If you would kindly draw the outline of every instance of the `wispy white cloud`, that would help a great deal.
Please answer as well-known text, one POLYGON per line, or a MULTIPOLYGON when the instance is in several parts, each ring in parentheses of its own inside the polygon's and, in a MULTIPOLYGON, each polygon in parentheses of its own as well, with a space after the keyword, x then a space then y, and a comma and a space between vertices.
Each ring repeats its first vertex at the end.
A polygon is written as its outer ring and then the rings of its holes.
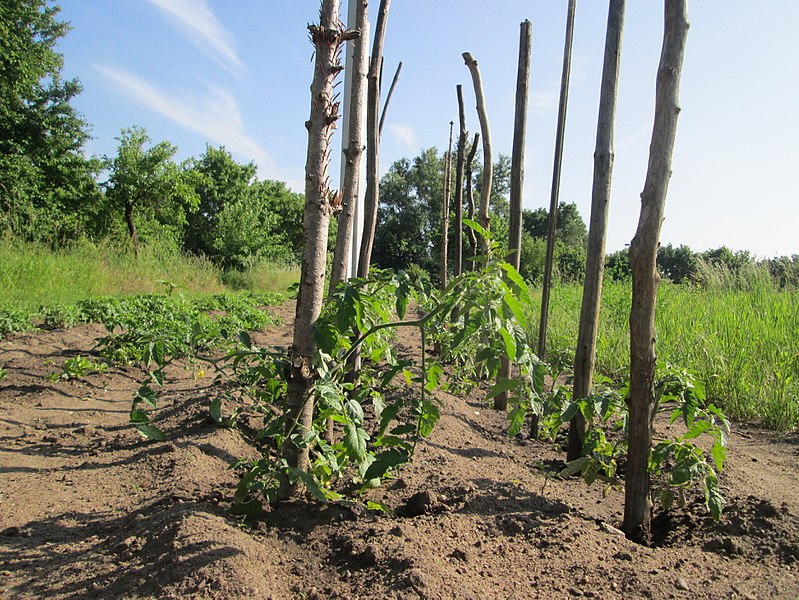
POLYGON ((274 177, 276 173, 275 163, 266 151, 251 137, 245 131, 240 112, 234 97, 226 90, 217 86, 208 85, 205 94, 180 94, 162 89, 150 82, 124 69, 106 65, 93 65, 96 70, 114 84, 125 95, 155 111, 181 126, 200 134, 216 144, 224 145, 229 151, 247 160, 254 160, 259 167, 259 172, 262 177, 274 177))
POLYGON ((181 34, 185 35, 195 46, 208 56, 233 74, 242 74, 246 69, 233 47, 234 38, 229 31, 224 28, 205 0, 149 0, 181 34))
POLYGON ((535 114, 547 114, 557 112, 559 100, 559 93, 557 89, 552 90, 540 91, 532 93, 530 100, 530 109, 535 114))
POLYGON ((412 149, 416 144, 416 135, 414 130, 411 126, 399 124, 389 124, 388 129, 389 131, 395 139, 412 149))

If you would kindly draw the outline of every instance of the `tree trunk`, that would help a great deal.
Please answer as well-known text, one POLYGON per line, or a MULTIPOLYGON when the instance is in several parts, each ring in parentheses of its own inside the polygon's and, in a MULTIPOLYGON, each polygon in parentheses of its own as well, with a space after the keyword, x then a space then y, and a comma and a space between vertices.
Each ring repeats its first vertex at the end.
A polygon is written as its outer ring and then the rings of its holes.
MULTIPOLYGON (((493 175, 493 167, 490 128, 485 105, 485 101, 481 76, 478 63, 468 51, 462 55, 472 77, 476 100, 476 104, 483 140, 483 170, 481 186, 481 200, 479 214, 479 223, 486 230, 490 229, 489 208, 493 175)), ((487 251, 487 241, 482 239, 483 251, 487 251)))
MULTIPOLYGON (((625 5, 625 0, 610 0, 607 26, 596 142, 594 158, 594 173, 586 266, 579 330, 574 365, 573 397, 577 399, 589 396, 592 392, 594 370, 604 268, 604 260, 613 163, 614 159, 613 140, 625 5)), ((587 424, 582 414, 578 414, 570 422, 567 461, 575 460, 581 456, 587 424)))
MULTIPOLYGON (((569 0, 559 104, 550 204, 547 241, 542 289, 542 301, 541 305, 537 351, 539 358, 545 361, 549 305, 554 257, 560 181, 567 108, 575 12, 576 0, 569 0)), ((532 415, 529 438, 538 438, 539 419, 537 415, 532 415)))
POLYGON ((539 325, 538 356, 543 360, 546 355, 546 342, 548 318, 548 311, 553 267, 560 181, 568 99, 569 84, 576 0, 569 0, 561 82, 557 128, 548 227, 547 243, 544 270, 542 294, 541 316, 539 325))
POLYGON ((131 201, 126 201, 124 207, 124 212, 125 220, 129 233, 130 238, 134 249, 134 254, 137 258, 139 255, 139 244, 137 232, 135 224, 133 212, 134 207, 131 201))
POLYGON ((403 63, 400 61, 398 65, 389 88, 383 108, 380 117, 378 131, 378 137, 382 139, 382 134, 385 121, 390 103, 402 69, 403 63))
POLYGON ((366 36, 368 25, 368 0, 349 0, 357 3, 354 28, 361 33, 353 42, 354 48, 353 59, 351 63, 352 73, 349 112, 348 146, 344 151, 345 164, 341 190, 341 212, 339 216, 335 252, 330 276, 329 295, 333 293, 337 285, 346 278, 348 263, 350 256, 353 233, 353 218, 360 191, 360 168, 364 145, 363 121, 364 97, 368 59, 368 40, 366 36))
MULTIPOLYGON (((332 210, 328 171, 332 137, 338 117, 338 103, 334 101, 334 84, 337 74, 343 69, 339 63, 340 47, 344 40, 354 38, 359 32, 345 32, 339 17, 339 0, 323 0, 320 12, 320 24, 308 27, 315 49, 314 77, 311 87, 311 113, 306 125, 308 132, 308 145, 305 174, 305 205, 303 229, 304 243, 300 284, 297 302, 288 386, 286 436, 281 452, 289 467, 307 471, 309 464, 309 449, 302 439, 312 426, 314 404, 310 389, 313 382, 312 357, 316 349, 312 331, 314 323, 320 314, 324 293, 327 239, 332 210)), ((281 474, 278 496, 282 501, 296 494, 300 485, 298 481, 292 482, 288 472, 281 474)))
POLYGON ((454 219, 456 223, 455 232, 453 266, 454 273, 456 277, 462 274, 463 270, 463 226, 462 222, 463 210, 463 195, 465 160, 465 146, 467 142, 467 136, 464 105, 462 90, 462 85, 458 84, 456 88, 459 110, 459 131, 457 155, 455 189, 455 214, 454 219))
POLYGON ((380 76, 383 44, 385 36, 387 18, 391 0, 381 0, 377 18, 368 78, 367 111, 367 182, 364 212, 364 229, 360 249, 358 268, 358 276, 364 278, 368 276, 375 233, 379 195, 379 126, 380 76))
MULTIPOLYGON (((480 134, 476 133, 466 161, 465 171, 467 200, 468 208, 468 218, 474 222, 475 217, 475 209, 472 165, 480 139, 480 134)), ((470 245, 470 257, 475 258, 478 253, 478 242, 476 234, 474 230, 469 227, 468 234, 470 245)), ((467 270, 474 270, 475 266, 474 260, 471 260, 467 270)))
MULTIPOLYGON (((518 272, 520 265, 520 256, 522 225, 522 196, 524 181, 524 166, 530 67, 532 36, 532 23, 525 19, 520 26, 519 57, 517 79, 514 130, 511 165, 510 198, 509 261, 518 272)), ((494 409, 507 410, 509 392, 504 392, 495 397, 494 409)), ((503 357, 499 376, 507 379, 511 377, 512 365, 511 360, 503 357)))
POLYGON ((449 148, 445 156, 444 179, 442 205, 441 244, 440 267, 440 276, 439 287, 442 291, 447 287, 448 269, 449 214, 450 204, 452 138, 452 136, 454 122, 450 122, 449 148))
POLYGON ((662 52, 658 71, 655 112, 647 174, 641 198, 641 210, 637 230, 630 247, 633 292, 630 318, 631 340, 631 369, 630 380, 628 457, 625 490, 625 508, 623 528, 628 538, 643 543, 649 542, 651 530, 650 480, 648 466, 652 440, 652 421, 654 412, 655 340, 655 307, 659 278, 656 266, 656 257, 670 176, 679 110, 679 86, 688 29, 686 0, 665 0, 665 22, 662 52))

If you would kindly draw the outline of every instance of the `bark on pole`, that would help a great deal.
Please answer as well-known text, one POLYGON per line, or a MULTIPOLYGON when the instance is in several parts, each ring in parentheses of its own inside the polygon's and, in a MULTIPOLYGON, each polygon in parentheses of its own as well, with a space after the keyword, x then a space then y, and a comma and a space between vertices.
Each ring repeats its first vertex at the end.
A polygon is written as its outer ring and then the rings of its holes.
POLYGON ((651 531, 650 477, 647 469, 652 440, 652 421, 654 409, 655 339, 655 306, 659 281, 656 265, 656 257, 672 165, 672 158, 679 112, 679 87, 688 28, 686 0, 665 0, 664 37, 657 79, 655 112, 647 174, 641 198, 641 210, 637 229, 630 248, 630 257, 632 269, 632 305, 630 317, 631 341, 631 357, 628 460, 625 487, 625 507, 623 528, 628 538, 643 543, 649 542, 651 531))
MULTIPOLYGON (((472 77, 476 100, 476 106, 482 134, 483 156, 483 170, 481 186, 481 198, 479 214, 479 223, 484 229, 488 230, 490 226, 489 215, 489 208, 493 174, 493 168, 490 127, 486 110, 482 81, 478 63, 468 51, 462 55, 472 77)), ((483 251, 487 251, 487 241, 482 239, 483 251)))
POLYGON ((330 277, 329 296, 334 292, 337 284, 347 278, 353 234, 353 219, 361 188, 360 176, 362 155, 365 148, 363 125, 364 95, 366 84, 366 71, 368 64, 368 0, 349 0, 355 3, 356 9, 354 29, 361 33, 353 42, 353 55, 348 67, 352 70, 350 82, 348 113, 348 125, 344 133, 347 137, 347 146, 343 151, 345 163, 341 189, 341 212, 338 219, 338 224, 336 244, 330 277))
POLYGON ((403 63, 400 61, 391 82, 381 114, 379 122, 378 133, 378 137, 382 139, 382 134, 385 121, 390 103, 402 69, 403 63))
MULTIPOLYGON (((539 326, 537 351, 538 355, 543 361, 546 357, 546 345, 549 305, 554 257, 560 181, 567 108, 575 12, 576 0, 569 0, 559 104, 550 204, 547 241, 542 289, 542 299, 539 326)), ((533 439, 538 437, 539 420, 538 415, 532 415, 529 436, 533 439)))
MULTIPOLYGON (((347 32, 339 21, 339 0, 323 0, 320 11, 320 24, 308 27, 315 49, 314 77, 311 87, 311 113, 306 125, 308 132, 308 145, 305 174, 305 206, 303 228, 304 243, 301 274, 291 352, 291 362, 288 384, 286 437, 282 449, 283 456, 290 467, 307 471, 309 463, 309 451, 307 445, 297 442, 312 426, 314 403, 310 390, 313 380, 311 361, 315 348, 312 328, 320 313, 323 300, 328 230, 332 213, 332 194, 329 188, 329 161, 332 148, 331 140, 338 118, 338 104, 334 97, 334 85, 337 74, 342 70, 339 60, 342 42, 355 36, 358 32, 347 32)), ((300 485, 298 481, 292 482, 289 473, 285 472, 280 476, 279 499, 284 500, 297 493, 300 485)))
POLYGON ((364 229, 360 247, 358 270, 358 277, 368 277, 376 226, 379 195, 379 131, 380 77, 383 44, 385 36, 386 26, 390 4, 390 0, 381 0, 377 17, 368 79, 367 102, 367 181, 364 216, 364 229))
MULTIPOLYGON (((607 25, 594 162, 592 197, 585 276, 578 336, 574 365, 573 397, 577 399, 589 396, 592 390, 604 268, 604 261, 614 153, 613 143, 622 37, 625 11, 625 0, 610 0, 607 25)), ((576 460, 581 454, 587 425, 583 416, 579 413, 570 421, 567 460, 576 460)))
POLYGON ((548 312, 554 255, 555 237, 557 220, 560 180, 568 98, 570 72, 576 0, 569 0, 561 83, 556 138, 550 205, 547 242, 543 283, 541 313, 538 342, 538 355, 543 360, 546 355, 546 343, 548 312))
MULTIPOLYGON (((518 272, 520 265, 520 256, 522 225, 522 196, 524 181, 524 167, 530 68, 532 37, 532 23, 525 19, 520 26, 519 55, 515 107, 515 115, 511 165, 510 200, 509 261, 518 272)), ((509 396, 507 391, 495 397, 495 410, 506 410, 509 396)), ((510 378, 512 366, 510 359, 503 357, 499 377, 510 378)))
MULTIPOLYGON (((475 217, 475 211, 474 192, 472 176, 473 172, 472 167, 473 162, 480 139, 480 134, 476 133, 466 161, 465 170, 466 187, 468 210, 468 218, 473 221, 475 217)), ((470 245, 470 257, 475 258, 478 253, 478 242, 475 231, 469 227, 468 234, 470 245)), ((475 264, 473 260, 469 264, 469 270, 474 270, 475 264)))
POLYGON ((448 150, 445 156, 444 179, 442 205, 441 245, 440 268, 440 278, 439 287, 442 291, 446 288, 448 275, 448 245, 449 223, 449 210, 451 190, 451 165, 452 143, 453 130, 454 122, 450 121, 450 126, 449 143, 448 150))
POLYGON ((462 222, 463 210, 463 193, 465 169, 465 154, 467 139, 467 135, 462 85, 458 84, 456 88, 459 111, 459 130, 457 154, 455 186, 455 212, 454 219, 456 224, 454 245, 453 270, 456 277, 462 274, 463 270, 463 226, 462 222))

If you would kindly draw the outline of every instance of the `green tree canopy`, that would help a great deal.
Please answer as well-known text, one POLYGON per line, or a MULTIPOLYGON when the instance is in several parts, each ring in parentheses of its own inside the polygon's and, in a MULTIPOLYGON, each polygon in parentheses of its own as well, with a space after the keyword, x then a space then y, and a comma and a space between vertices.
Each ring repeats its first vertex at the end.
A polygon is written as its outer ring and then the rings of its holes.
POLYGON ((182 168, 172 160, 178 149, 166 140, 145 149, 151 140, 143 128, 134 127, 121 130, 116 158, 106 158, 106 164, 110 172, 108 180, 104 185, 109 208, 123 218, 134 249, 138 252, 140 229, 148 241, 167 243, 172 249, 179 249, 186 223, 186 214, 196 210, 199 203, 199 198, 193 187, 194 172, 182 168))
POLYGON ((82 150, 88 135, 87 124, 69 102, 82 90, 77 79, 62 81, 63 57, 54 49, 58 40, 68 32, 68 24, 57 20, 59 9, 46 0, 4 0, 0 5, 0 180, 0 228, 21 239, 56 241, 88 234, 100 208, 99 194, 94 177, 100 166, 99 160, 85 160, 82 150))

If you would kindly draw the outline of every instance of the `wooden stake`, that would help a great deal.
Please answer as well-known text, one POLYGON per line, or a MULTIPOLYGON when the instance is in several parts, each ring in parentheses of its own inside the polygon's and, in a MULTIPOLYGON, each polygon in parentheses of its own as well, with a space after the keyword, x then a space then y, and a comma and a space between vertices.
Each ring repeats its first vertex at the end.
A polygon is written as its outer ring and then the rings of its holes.
MULTIPOLYGON (((625 0, 610 0, 607 25, 594 162, 592 197, 585 276, 578 336, 574 365, 573 398, 578 399, 588 397, 592 391, 604 266, 604 260, 613 165, 614 160, 613 137, 616 110, 622 35, 624 22, 625 0)), ((587 423, 579 412, 570 422, 567 461, 575 460, 581 455, 587 423)))
POLYGON ((646 180, 641 197, 641 210, 637 230, 630 246, 630 256, 632 271, 632 305, 630 317, 631 349, 628 456, 625 487, 625 507, 623 528, 628 538, 643 543, 649 542, 651 531, 650 481, 648 465, 652 441, 652 420, 654 416, 654 381, 656 361, 655 346, 655 310, 659 278, 656 266, 656 258, 669 181, 679 112, 679 87, 688 29, 686 0, 665 0, 665 21, 663 45, 657 77, 655 114, 646 180))
POLYGON ((367 103, 367 182, 364 215, 364 229, 360 249, 358 269, 358 277, 364 278, 368 276, 375 233, 379 195, 379 179, 378 175, 379 163, 379 123, 378 119, 380 98, 380 68, 388 14, 391 0, 381 0, 377 17, 368 80, 367 103))
MULTIPOLYGON (((493 168, 490 127, 486 110, 482 81, 478 63, 468 51, 462 55, 471 75, 476 98, 476 107, 481 128, 483 143, 483 167, 481 191, 481 200, 479 214, 479 223, 486 230, 490 229, 489 212, 490 199, 493 176, 493 168)), ((483 251, 487 252, 487 242, 483 239, 483 251)))
POLYGON ((441 247, 440 264, 440 277, 439 288, 442 290, 446 289, 448 276, 448 245, 450 201, 452 139, 454 122, 450 121, 450 127, 448 151, 445 156, 443 196, 442 201, 441 247))
MULTIPOLYGON (((514 129, 511 166, 510 201, 509 262, 518 270, 520 266, 520 257, 522 222, 522 196, 524 181, 524 166, 530 67, 532 36, 532 23, 525 19, 520 26, 519 58, 518 63, 514 129)), ((495 397, 494 409, 507 410, 509 392, 504 392, 495 397)), ((512 369, 511 359, 503 357, 499 376, 506 379, 510 378, 512 369)))
POLYGON ((383 108, 380 118, 378 130, 378 137, 382 139, 382 135, 384 124, 389 106, 402 69, 403 64, 400 60, 389 88, 383 108))
POLYGON ((468 134, 466 128, 464 104, 461 84, 457 84, 456 89, 459 111, 459 132, 457 154, 455 189, 455 220, 456 224, 455 231, 453 268, 455 276, 461 275, 463 271, 463 224, 462 224, 465 158, 465 149, 468 134))
POLYGON ((560 181, 568 99, 569 84, 576 0, 569 0, 567 18, 567 22, 559 105, 550 205, 546 254, 542 294, 542 301, 538 343, 538 355, 543 360, 546 355, 546 343, 548 312, 554 255, 560 181))

